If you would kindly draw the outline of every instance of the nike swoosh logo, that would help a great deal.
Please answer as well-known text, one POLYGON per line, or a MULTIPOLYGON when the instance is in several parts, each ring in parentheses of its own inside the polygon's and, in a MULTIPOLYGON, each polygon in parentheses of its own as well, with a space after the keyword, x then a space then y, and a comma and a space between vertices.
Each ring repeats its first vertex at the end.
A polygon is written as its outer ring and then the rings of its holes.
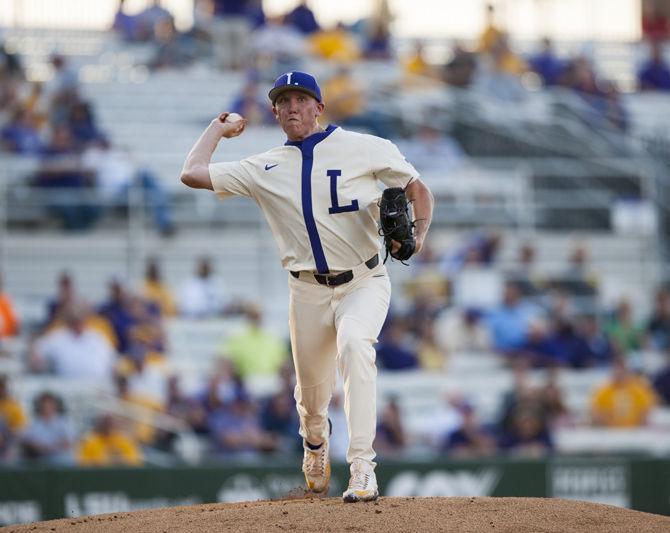
POLYGON ((371 277, 385 277, 385 274, 379 274, 378 275, 374 275, 371 277))
POLYGON ((265 166, 265 170, 267 171, 279 165, 277 164, 270 165, 266 164, 265 166))

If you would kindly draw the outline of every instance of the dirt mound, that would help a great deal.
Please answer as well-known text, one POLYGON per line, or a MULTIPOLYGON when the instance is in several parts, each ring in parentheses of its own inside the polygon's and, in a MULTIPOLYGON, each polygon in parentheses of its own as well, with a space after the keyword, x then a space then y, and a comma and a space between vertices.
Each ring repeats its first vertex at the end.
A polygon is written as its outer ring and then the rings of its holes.
POLYGON ((611 506, 557 499, 523 498, 455 498, 382 498, 372 503, 345 504, 338 498, 319 499, 309 498, 229 504, 213 504, 102 515, 72 519, 55 520, 26 525, 0 528, 0 533, 48 532, 99 533, 123 532, 156 533, 259 532, 273 532, 294 530, 300 532, 427 532, 442 531, 465 532, 562 532, 610 533, 615 532, 669 532, 670 528, 670 517, 633 511, 611 506))

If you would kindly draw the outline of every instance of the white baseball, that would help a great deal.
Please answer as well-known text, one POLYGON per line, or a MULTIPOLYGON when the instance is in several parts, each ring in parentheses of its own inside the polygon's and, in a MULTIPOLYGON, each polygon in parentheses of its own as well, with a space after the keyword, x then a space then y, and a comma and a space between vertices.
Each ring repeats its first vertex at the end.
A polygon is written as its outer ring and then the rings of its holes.
POLYGON ((243 118, 240 114, 236 113, 232 113, 228 114, 224 122, 227 123, 232 123, 237 122, 243 119, 243 118))

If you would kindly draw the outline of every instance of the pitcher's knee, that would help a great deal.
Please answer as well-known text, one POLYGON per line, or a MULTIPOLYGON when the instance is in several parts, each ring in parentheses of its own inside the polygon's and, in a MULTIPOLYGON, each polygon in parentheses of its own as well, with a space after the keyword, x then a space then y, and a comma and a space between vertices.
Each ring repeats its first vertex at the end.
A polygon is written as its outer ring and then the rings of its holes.
POLYGON ((353 365, 359 365, 374 366, 375 356, 375 351, 372 343, 365 339, 353 337, 347 337, 338 343, 338 356, 340 360, 340 366, 347 369, 353 365))

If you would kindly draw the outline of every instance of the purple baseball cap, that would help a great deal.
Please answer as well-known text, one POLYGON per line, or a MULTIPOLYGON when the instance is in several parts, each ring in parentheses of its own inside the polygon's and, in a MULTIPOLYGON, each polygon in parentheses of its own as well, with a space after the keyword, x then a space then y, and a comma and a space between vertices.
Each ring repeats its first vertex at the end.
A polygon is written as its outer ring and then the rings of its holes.
POLYGON ((290 90, 296 90, 301 91, 315 98, 318 102, 322 102, 321 90, 315 78, 309 74, 299 71, 292 71, 283 74, 277 78, 273 86, 268 95, 274 106, 279 95, 284 92, 290 90))

